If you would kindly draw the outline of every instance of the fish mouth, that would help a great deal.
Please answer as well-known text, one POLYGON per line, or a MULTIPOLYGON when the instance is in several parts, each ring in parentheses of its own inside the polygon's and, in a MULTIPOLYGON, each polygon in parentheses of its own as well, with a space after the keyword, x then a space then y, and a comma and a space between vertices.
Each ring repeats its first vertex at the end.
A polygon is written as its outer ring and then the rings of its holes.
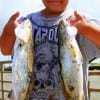
POLYGON ((65 26, 68 24, 66 20, 61 20, 59 24, 61 24, 65 26))

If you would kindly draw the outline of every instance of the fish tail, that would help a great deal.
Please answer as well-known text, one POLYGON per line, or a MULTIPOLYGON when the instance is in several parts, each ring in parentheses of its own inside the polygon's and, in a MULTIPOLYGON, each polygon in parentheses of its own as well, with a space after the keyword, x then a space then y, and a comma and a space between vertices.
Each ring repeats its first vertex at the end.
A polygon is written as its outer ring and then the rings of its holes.
POLYGON ((30 81, 28 85, 27 86, 27 87, 24 97, 25 95, 24 100, 28 100, 29 99, 29 95, 32 90, 33 84, 32 77, 30 77, 30 81))
POLYGON ((69 100, 70 96, 70 90, 67 83, 65 82, 62 75, 61 76, 62 88, 62 90, 66 99, 69 100))

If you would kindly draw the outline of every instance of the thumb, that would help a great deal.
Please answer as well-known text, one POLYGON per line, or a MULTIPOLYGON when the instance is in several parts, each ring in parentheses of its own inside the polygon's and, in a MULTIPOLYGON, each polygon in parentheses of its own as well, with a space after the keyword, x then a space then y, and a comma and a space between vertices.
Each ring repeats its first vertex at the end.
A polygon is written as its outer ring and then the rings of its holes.
POLYGON ((14 21, 20 16, 20 12, 18 11, 12 15, 10 19, 14 21))
POLYGON ((76 11, 74 11, 74 16, 75 16, 77 20, 82 20, 84 18, 76 11))

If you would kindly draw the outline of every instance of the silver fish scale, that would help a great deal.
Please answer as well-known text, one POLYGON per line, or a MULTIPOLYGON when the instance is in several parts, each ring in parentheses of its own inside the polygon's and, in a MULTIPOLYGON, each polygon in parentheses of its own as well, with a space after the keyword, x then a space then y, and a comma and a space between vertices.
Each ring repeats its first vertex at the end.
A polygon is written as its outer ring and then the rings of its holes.
POLYGON ((67 99, 70 100, 84 100, 83 87, 83 71, 82 69, 83 59, 80 51, 76 40, 75 38, 77 33, 77 29, 73 26, 69 25, 65 20, 62 20, 59 24, 58 29, 59 45, 59 55, 61 68, 62 82, 63 86, 61 87, 65 87, 63 89, 67 99))
POLYGON ((15 29, 16 38, 17 38, 15 43, 14 50, 14 54, 12 64, 13 65, 12 70, 12 78, 13 90, 13 94, 14 94, 12 98, 12 100, 27 100, 26 97, 28 96, 27 93, 29 94, 28 91, 29 93, 30 83, 30 77, 32 72, 33 66, 33 55, 34 57, 33 53, 34 49, 33 51, 33 45, 32 30, 31 22, 28 20, 26 20, 26 21, 15 29))

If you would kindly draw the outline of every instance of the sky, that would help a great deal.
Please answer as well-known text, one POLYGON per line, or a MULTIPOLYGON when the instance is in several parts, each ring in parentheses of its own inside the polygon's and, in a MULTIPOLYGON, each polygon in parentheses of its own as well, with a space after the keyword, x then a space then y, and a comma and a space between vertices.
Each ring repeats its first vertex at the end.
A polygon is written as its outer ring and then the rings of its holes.
POLYGON ((94 17, 95 17, 100 20, 100 12, 99 14, 100 10, 100 0, 68 0, 71 2, 69 4, 70 8, 77 9, 80 11, 85 12, 94 17), (76 2, 75 3, 75 1, 76 1, 76 2))
POLYGON ((16 12, 17 11, 21 12, 20 13, 20 16, 24 15, 22 16, 24 16, 28 14, 28 13, 35 12, 41 9, 42 8, 43 8, 42 2, 41 1, 43 0, 0 0, 0 33, 1 33, 4 26, 8 20, 10 16, 16 12))
MULTIPOLYGON (((42 0, 0 0, 0 35, 1 35, 4 25, 6 24, 10 16, 16 12, 17 11, 21 12, 20 13, 20 16, 24 16, 28 14, 29 13, 39 11, 39 10, 44 8, 43 3, 42 5, 42 0)), ((95 17, 96 19, 100 20, 100 0, 69 0, 69 4, 68 6, 69 8, 77 10, 83 12, 87 13, 91 16, 95 17)))
MULTIPOLYGON (((24 16, 28 14, 28 13, 35 12, 43 8, 44 7, 42 3, 42 0, 0 0, 0 35, 1 33, 3 28, 6 23, 11 15, 17 11, 21 11, 20 12, 21 17, 22 15, 24 16)), ((100 20, 100 12, 99 14, 100 10, 99 11, 100 7, 100 0, 69 0, 69 8, 84 12, 85 12, 94 17, 95 17, 100 20)))

